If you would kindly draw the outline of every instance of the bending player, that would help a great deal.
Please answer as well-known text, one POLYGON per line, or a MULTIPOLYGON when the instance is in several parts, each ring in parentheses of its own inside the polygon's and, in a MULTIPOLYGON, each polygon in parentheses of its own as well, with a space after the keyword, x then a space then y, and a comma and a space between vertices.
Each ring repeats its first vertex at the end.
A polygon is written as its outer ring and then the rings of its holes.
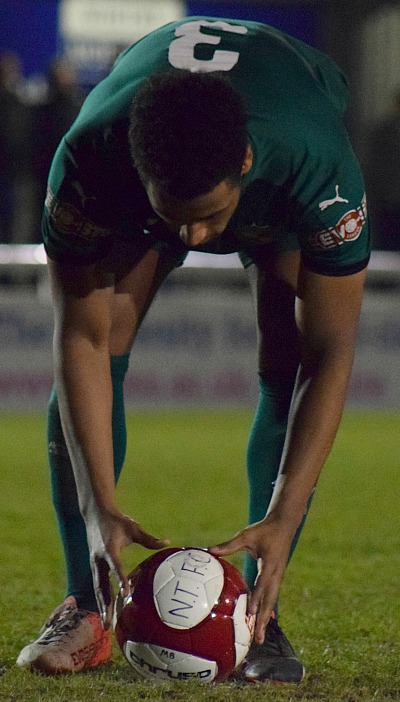
POLYGON ((299 683, 304 668, 272 614, 288 559, 296 543, 313 490, 334 441, 346 397, 370 247, 363 180, 342 120, 349 93, 341 72, 325 55, 274 29, 257 23, 199 17, 172 23, 153 32, 122 54, 109 76, 90 93, 74 125, 62 141, 52 164, 42 230, 49 261, 55 319, 54 351, 55 385, 49 406, 48 439, 53 495, 67 567, 67 598, 51 616, 41 636, 22 650, 17 663, 50 673, 87 669, 109 659, 111 650, 109 627, 112 604, 109 574, 114 574, 124 592, 129 584, 119 556, 122 548, 134 542, 155 550, 167 545, 119 510, 114 491, 124 461, 126 441, 122 384, 135 335, 159 286, 171 270, 182 263, 189 249, 215 253, 237 252, 249 274, 256 301, 259 354, 260 396, 247 450, 250 491, 249 526, 211 551, 222 556, 244 549, 249 555, 245 574, 252 589, 251 610, 257 613, 256 637, 243 671, 245 678, 299 683))

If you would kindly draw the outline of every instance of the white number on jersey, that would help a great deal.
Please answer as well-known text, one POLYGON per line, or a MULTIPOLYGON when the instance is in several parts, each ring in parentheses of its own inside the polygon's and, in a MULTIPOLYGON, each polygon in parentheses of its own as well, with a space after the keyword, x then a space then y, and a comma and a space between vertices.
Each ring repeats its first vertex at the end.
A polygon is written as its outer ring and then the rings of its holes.
POLYGON ((173 40, 169 48, 168 58, 171 65, 176 68, 189 70, 193 72, 200 71, 206 72, 219 71, 229 71, 235 66, 239 58, 239 52, 215 49, 212 58, 208 60, 197 59, 194 54, 196 45, 203 44, 218 45, 221 41, 221 36, 211 35, 202 33, 202 28, 206 28, 219 29, 225 32, 230 32, 238 34, 244 34, 248 31, 246 27, 239 25, 232 25, 223 21, 208 21, 203 20, 188 22, 178 27, 175 32, 177 39, 173 40))

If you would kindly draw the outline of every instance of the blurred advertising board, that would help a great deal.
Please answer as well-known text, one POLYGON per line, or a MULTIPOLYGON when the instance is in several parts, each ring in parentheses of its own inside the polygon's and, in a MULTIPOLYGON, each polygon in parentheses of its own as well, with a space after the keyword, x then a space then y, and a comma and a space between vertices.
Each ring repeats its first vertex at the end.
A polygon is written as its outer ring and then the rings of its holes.
POLYGON ((185 3, 177 0, 137 0, 133 2, 122 0, 60 0, 59 9, 59 33, 64 52, 76 68, 81 83, 94 84, 106 74, 120 51, 137 41, 145 35, 160 26, 185 16, 185 3))
MULTIPOLYGON (((160 291, 142 326, 135 344, 125 385, 127 405, 133 408, 156 409, 210 407, 254 407, 257 399, 256 340, 253 305, 248 289, 237 289, 227 280, 226 285, 217 287, 168 285, 160 291)), ((53 316, 49 302, 39 302, 35 295, 6 293, 0 296, 0 411, 45 410, 52 381, 52 338, 53 316)), ((399 294, 367 292, 364 302, 348 402, 350 408, 400 410, 400 349, 399 294)))

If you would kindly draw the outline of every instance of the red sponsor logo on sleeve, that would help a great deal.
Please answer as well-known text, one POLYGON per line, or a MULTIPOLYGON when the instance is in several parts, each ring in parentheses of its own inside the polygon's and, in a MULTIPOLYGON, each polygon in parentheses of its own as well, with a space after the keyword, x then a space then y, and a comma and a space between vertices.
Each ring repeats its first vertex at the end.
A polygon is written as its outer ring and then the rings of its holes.
POLYGON ((314 247, 326 249, 335 247, 341 245, 346 242, 354 241, 360 236, 364 223, 365 225, 367 215, 366 196, 364 195, 361 204, 356 210, 350 210, 343 215, 334 227, 330 227, 314 234, 309 237, 309 243, 314 247))
POLYGON ((45 204, 49 212, 51 223, 55 230, 63 236, 68 235, 79 237, 88 240, 110 236, 114 232, 111 229, 97 225, 91 220, 84 216, 77 208, 70 204, 59 200, 53 194, 49 187, 48 189, 45 204))

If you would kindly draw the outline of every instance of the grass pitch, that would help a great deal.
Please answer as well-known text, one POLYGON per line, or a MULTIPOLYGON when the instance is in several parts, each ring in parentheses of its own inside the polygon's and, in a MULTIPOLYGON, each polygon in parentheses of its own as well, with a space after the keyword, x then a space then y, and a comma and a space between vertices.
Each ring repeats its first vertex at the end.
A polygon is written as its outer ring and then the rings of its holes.
MULTIPOLYGON (((1 466, 0 477, 1 540, 0 659, 0 700, 19 702, 130 702, 135 700, 193 702, 249 702, 278 701, 381 702, 400 699, 400 617, 399 594, 400 558, 400 415, 346 413, 331 456, 325 467, 302 538, 287 572, 280 598, 282 627, 304 661, 308 673, 300 686, 243 685, 230 683, 208 686, 186 683, 157 684, 138 680, 116 646, 113 662, 101 670, 55 679, 16 669, 15 660, 21 647, 34 637, 40 625, 63 596, 63 563, 50 499, 45 444, 45 417, 3 415, 0 425, 1 466)), ((247 436, 251 420, 249 412, 196 413, 130 414, 128 458, 119 489, 121 507, 156 535, 171 538, 172 544, 205 546, 225 540, 245 524, 247 492, 244 461, 247 436)), ((150 553, 139 547, 124 550, 125 567, 132 568, 150 553)), ((231 560, 240 567, 240 555, 231 560)))

